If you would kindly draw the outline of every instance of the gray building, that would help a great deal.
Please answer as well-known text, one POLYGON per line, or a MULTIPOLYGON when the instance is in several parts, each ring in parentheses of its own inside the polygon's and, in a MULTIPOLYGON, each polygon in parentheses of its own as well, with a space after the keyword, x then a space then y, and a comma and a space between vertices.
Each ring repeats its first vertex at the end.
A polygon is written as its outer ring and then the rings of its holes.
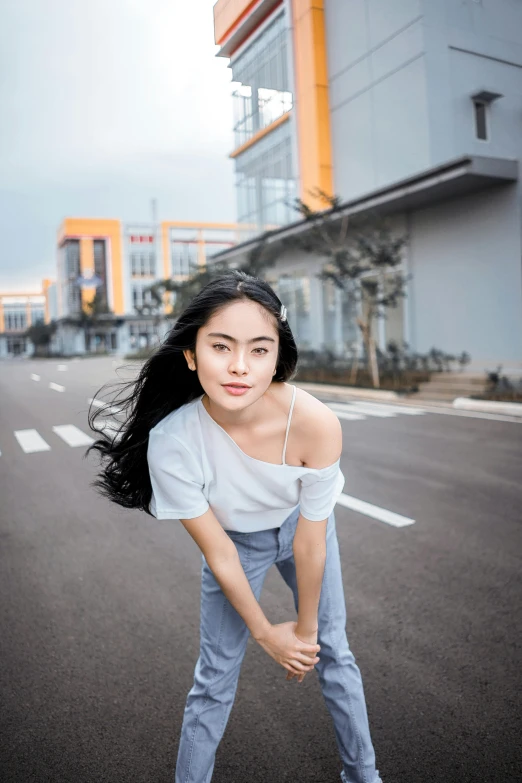
MULTIPOLYGON (((260 2, 249 12, 247 2, 234 4, 237 20, 225 0, 215 6, 215 30, 221 56, 229 57, 236 88, 246 105, 236 122, 237 149, 233 155, 237 167, 239 216, 257 224, 258 230, 278 224, 271 241, 307 230, 307 224, 272 206, 268 217, 266 206, 279 191, 282 204, 293 190, 317 209, 322 205, 309 194, 315 185, 340 197, 345 215, 386 214, 397 231, 409 237, 403 259, 404 271, 412 275, 406 300, 377 329, 381 348, 391 339, 405 340, 414 351, 427 352, 434 346, 450 353, 469 352, 473 369, 481 370, 502 364, 505 372, 522 372, 522 197, 520 179, 522 148, 522 2, 513 0, 324 0, 322 9, 312 2, 260 2), (253 51, 270 53, 274 67, 255 72, 240 67, 253 51), (247 209, 245 205, 245 167, 261 151, 264 168, 249 172, 247 209), (277 171, 268 165, 283 142, 290 158, 277 171), (267 98, 275 104, 271 114, 267 114, 267 98), (284 72, 276 65, 287 57, 284 72)), ((287 306, 301 346, 327 347, 342 354, 360 340, 351 309, 340 291, 314 277, 323 260, 286 250, 269 277, 287 306)), ((255 238, 219 256, 240 261, 255 244, 255 238)))

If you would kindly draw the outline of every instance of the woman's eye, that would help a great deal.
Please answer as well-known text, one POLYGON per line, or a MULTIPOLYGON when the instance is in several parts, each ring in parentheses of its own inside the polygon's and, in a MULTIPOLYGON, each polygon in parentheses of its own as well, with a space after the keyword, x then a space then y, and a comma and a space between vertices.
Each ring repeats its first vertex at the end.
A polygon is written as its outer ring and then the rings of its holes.
MULTIPOLYGON (((227 348, 227 346, 223 344, 214 344, 213 347, 219 349, 223 348, 227 348)), ((268 353, 267 349, 265 348, 260 347, 253 350, 256 351, 260 351, 264 353, 268 353)))

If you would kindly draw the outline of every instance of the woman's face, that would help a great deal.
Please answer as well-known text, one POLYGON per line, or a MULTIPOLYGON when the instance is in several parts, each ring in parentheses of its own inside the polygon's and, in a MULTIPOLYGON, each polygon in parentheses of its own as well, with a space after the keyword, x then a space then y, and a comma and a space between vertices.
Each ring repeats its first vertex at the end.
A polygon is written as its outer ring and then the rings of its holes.
MULTIPOLYGON (((277 364, 279 345, 279 338, 274 317, 261 306, 251 301, 238 301, 222 308, 198 331, 196 343, 196 360, 198 377, 203 388, 211 400, 226 408, 235 409, 245 407, 260 398, 272 383, 277 364), (226 385, 235 383, 249 386, 242 394, 233 394, 226 385)), ((184 351, 189 367, 195 367, 193 354, 189 351, 184 351)))

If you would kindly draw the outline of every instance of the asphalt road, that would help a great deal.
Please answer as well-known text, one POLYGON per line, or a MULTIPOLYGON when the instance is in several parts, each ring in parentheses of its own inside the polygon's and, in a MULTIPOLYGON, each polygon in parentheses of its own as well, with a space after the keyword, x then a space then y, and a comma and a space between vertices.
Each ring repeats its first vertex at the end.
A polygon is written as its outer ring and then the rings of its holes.
MULTIPOLYGON (((110 358, 65 362, 66 370, 59 370, 57 361, 14 361, 0 363, 0 782, 5 783, 172 783, 183 710, 198 653, 200 552, 181 525, 125 510, 101 498, 90 485, 96 471, 95 457, 83 458, 85 447, 70 447, 52 427, 72 424, 87 434, 87 400, 115 372, 110 358), (13 433, 35 429, 49 449, 26 453, 13 433)), ((521 651, 522 424, 429 413, 343 420, 345 493, 416 521, 399 528, 339 505, 336 512, 348 614, 348 638, 362 673, 378 767, 384 783, 512 783, 522 780, 521 651)), ((300 685, 285 682, 285 672, 250 639, 232 712, 216 761, 213 783, 337 783, 341 769, 332 726, 314 673, 300 685)), ((291 595, 274 568, 266 581, 260 604, 273 623, 295 618, 291 595)))

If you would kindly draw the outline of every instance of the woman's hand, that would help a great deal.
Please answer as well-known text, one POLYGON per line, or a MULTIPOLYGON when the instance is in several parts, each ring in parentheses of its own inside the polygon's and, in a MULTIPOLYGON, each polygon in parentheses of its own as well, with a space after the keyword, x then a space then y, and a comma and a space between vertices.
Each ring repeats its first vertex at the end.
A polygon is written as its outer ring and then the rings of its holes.
MULTIPOLYGON (((312 645, 317 645, 317 630, 313 632, 304 632, 300 630, 298 625, 295 630, 295 634, 297 638, 306 643, 312 645)), ((296 677, 297 677, 298 684, 302 682, 304 678, 306 673, 296 674, 289 671, 286 676, 286 680, 289 681, 296 677)))
POLYGON ((308 671, 312 670, 319 659, 316 654, 320 649, 316 639, 313 643, 301 640, 295 634, 298 623, 292 621, 279 624, 271 625, 268 631, 261 637, 256 640, 270 656, 287 670, 290 675, 304 675, 308 671))

